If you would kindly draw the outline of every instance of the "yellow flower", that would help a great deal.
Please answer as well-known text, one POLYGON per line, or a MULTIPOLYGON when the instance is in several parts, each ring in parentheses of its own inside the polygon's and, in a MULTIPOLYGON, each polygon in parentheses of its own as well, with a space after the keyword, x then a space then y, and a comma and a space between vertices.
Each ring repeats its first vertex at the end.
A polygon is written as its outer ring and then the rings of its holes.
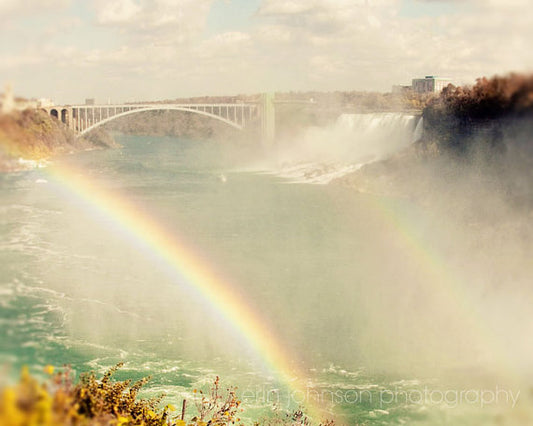
POLYGON ((44 372, 50 375, 52 375, 54 372, 54 366, 50 365, 46 365, 44 368, 44 372))
POLYGON ((125 425, 129 423, 129 419, 127 417, 119 416, 117 420, 117 426, 120 426, 125 425))
POLYGON ((21 381, 23 382, 27 382, 29 381, 31 377, 29 372, 29 368, 27 366, 23 366, 21 370, 21 381))

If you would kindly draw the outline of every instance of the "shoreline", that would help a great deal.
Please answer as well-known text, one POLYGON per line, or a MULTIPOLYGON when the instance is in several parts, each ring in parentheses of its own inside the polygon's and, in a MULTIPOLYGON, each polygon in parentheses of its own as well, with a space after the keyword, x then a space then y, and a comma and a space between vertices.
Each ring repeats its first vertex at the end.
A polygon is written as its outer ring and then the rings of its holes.
POLYGON ((0 115, 0 173, 12 173, 45 167, 57 155, 100 149, 112 148, 120 146, 109 134, 101 130, 95 132, 87 137, 80 138, 73 132, 56 119, 39 110, 28 110, 0 115))

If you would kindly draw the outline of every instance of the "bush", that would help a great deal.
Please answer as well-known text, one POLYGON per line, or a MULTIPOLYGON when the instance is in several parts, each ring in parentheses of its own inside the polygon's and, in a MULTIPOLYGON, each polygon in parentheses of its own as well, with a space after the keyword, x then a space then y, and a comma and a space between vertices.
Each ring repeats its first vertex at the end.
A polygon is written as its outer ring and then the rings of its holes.
POLYGON ((479 143, 483 142, 482 147, 490 156, 502 153, 505 148, 503 142, 503 127, 514 120, 531 120, 533 113, 533 75, 511 74, 503 77, 479 78, 473 87, 456 87, 450 84, 442 91, 438 97, 432 99, 424 109, 423 113, 424 121, 424 132, 426 141, 436 143, 440 151, 458 154, 463 156, 474 148, 480 148, 479 143))
POLYGON ((220 392, 218 376, 209 395, 203 395, 197 405, 199 415, 186 422, 179 416, 170 416, 175 409, 171 404, 159 409, 164 394, 154 399, 138 399, 138 393, 151 378, 144 378, 132 384, 131 380, 119 381, 112 381, 112 376, 123 364, 118 364, 98 379, 94 373, 83 374, 77 384, 73 384, 72 373, 68 367, 62 372, 54 374, 52 366, 45 368, 51 376, 47 382, 41 383, 31 376, 26 368, 22 371, 19 383, 12 387, 8 387, 0 391, 0 425, 5 426, 61 426, 66 425, 101 426, 106 425, 127 426, 149 426, 222 425, 233 424, 238 420, 236 416, 240 403, 236 398, 234 391, 230 389, 226 397, 220 392))
MULTIPOLYGON (((124 364, 120 363, 107 371, 100 380, 93 372, 82 374, 78 383, 74 383, 72 371, 68 367, 62 372, 54 373, 53 367, 47 366, 44 371, 51 377, 42 384, 24 368, 19 381, 15 386, 0 389, 0 425, 5 426, 176 426, 225 426, 241 422, 238 414, 242 409, 234 387, 221 391, 219 376, 215 379, 209 392, 193 390, 199 396, 195 403, 198 414, 189 420, 185 419, 185 400, 180 414, 174 414, 176 408, 169 404, 161 408, 164 395, 151 399, 137 399, 141 389, 151 378, 144 378, 132 384, 131 380, 113 381, 111 376, 124 364)), ((303 411, 299 410, 291 414, 286 414, 285 418, 275 425, 310 425, 303 411)), ((333 421, 327 421, 323 426, 334 426, 333 421)), ((274 424, 268 419, 260 423, 268 425, 274 424)))

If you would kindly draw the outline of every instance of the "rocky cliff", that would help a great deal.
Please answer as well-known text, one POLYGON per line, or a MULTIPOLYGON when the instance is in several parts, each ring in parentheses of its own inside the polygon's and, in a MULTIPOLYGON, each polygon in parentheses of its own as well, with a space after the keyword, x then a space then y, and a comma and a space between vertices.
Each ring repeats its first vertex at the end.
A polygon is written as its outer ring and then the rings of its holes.
POLYGON ((504 77, 482 78, 472 87, 455 87, 450 85, 437 97, 431 100, 423 110, 424 130, 422 139, 404 151, 388 159, 367 165, 336 182, 361 191, 416 198, 434 203, 443 194, 461 190, 474 201, 482 192, 500 193, 506 200, 523 205, 533 205, 533 76, 512 74, 504 77))
POLYGON ((45 112, 38 110, 26 110, 0 115, 0 171, 14 171, 33 166, 37 163, 44 161, 54 155, 84 150, 117 146, 112 138, 103 132, 94 132, 87 138, 77 138, 75 134, 64 126, 61 122, 49 116, 45 112))

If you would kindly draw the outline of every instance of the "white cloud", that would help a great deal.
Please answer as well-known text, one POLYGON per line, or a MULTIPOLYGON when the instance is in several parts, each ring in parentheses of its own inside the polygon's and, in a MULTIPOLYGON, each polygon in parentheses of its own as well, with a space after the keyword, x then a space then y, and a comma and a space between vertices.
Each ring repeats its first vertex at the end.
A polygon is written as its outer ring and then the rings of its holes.
POLYGON ((289 14, 292 15, 304 13, 310 11, 313 7, 312 2, 303 2, 295 0, 271 0, 263 3, 260 8, 258 12, 259 15, 285 15, 289 14))
POLYGON ((97 11, 97 19, 100 24, 117 24, 130 23, 136 18, 140 18, 141 7, 132 0, 105 0, 105 1, 96 1, 97 11))
MULTIPOLYGON (((448 2, 456 13, 437 16, 408 17, 401 13, 401 0, 263 0, 252 21, 237 29, 207 36, 206 22, 212 0, 92 0, 96 22, 84 19, 76 36, 86 35, 83 47, 67 36, 38 40, 34 33, 31 46, 4 55, 0 69, 22 70, 25 64, 38 66, 58 75, 69 70, 82 77, 89 70, 97 90, 105 90, 97 82, 97 78, 112 79, 116 84, 105 86, 106 90, 142 95, 149 89, 153 96, 165 96, 165 90, 174 90, 174 95, 214 94, 269 90, 339 89, 388 90, 392 84, 408 83, 412 77, 434 74, 452 77, 460 81, 474 82, 475 77, 514 70, 533 69, 533 54, 529 46, 533 33, 532 11, 524 4, 530 0, 419 0, 448 2), (116 37, 110 44, 108 34, 116 37)), ((47 23, 51 28, 66 28, 81 22, 64 14, 47 23)), ((16 7, 30 0, 0 0, 0 15, 16 7)), ((45 8, 66 5, 66 0, 46 0, 39 4, 45 8)))
POLYGON ((156 32, 161 29, 173 29, 183 34, 195 34, 204 29, 206 19, 212 0, 143 0, 139 1, 133 0, 95 0, 94 5, 98 23, 133 31, 156 32))
POLYGON ((82 25, 83 21, 78 17, 69 17, 56 21, 47 27, 44 31, 45 37, 50 37, 62 34, 65 35, 71 32, 82 25))
POLYGON ((296 15, 306 13, 313 13, 319 10, 349 10, 364 7, 368 8, 390 6, 398 2, 395 0, 264 0, 258 12, 259 15, 296 15))
POLYGON ((215 35, 211 41, 220 47, 237 46, 247 42, 250 40, 250 35, 246 33, 242 32, 232 31, 234 32, 227 32, 220 34, 215 35))
POLYGON ((477 0, 482 4, 487 4, 493 7, 502 8, 530 8, 531 4, 530 0, 487 0, 483 1, 477 0))
POLYGON ((34 15, 46 11, 57 9, 62 9, 70 4, 70 0, 41 0, 37 1, 29 0, 0 0, 0 17, 22 17, 30 15, 34 15))
POLYGON ((21 52, 14 54, 3 55, 0 65, 0 70, 3 71, 16 69, 20 67, 41 67, 52 63, 54 67, 67 65, 69 66, 73 64, 82 56, 82 52, 75 48, 70 46, 59 46, 51 44, 46 44, 42 46, 33 46, 21 52))
POLYGON ((313 85, 327 87, 333 79, 340 87, 353 87, 373 89, 387 89, 391 83, 407 82, 416 75, 435 74, 448 75, 462 81, 472 81, 478 75, 500 73, 511 70, 524 70, 533 69, 533 55, 528 46, 533 36, 533 16, 527 0, 473 0, 466 2, 447 0, 449 4, 457 4, 455 14, 436 17, 411 17, 398 15, 401 4, 395 0, 366 1, 330 0, 286 1, 280 0, 264 0, 258 14, 268 21, 258 33, 264 45, 276 50, 272 55, 282 55, 298 67, 298 63, 308 63, 309 75, 321 75, 323 80, 314 79, 313 85))

